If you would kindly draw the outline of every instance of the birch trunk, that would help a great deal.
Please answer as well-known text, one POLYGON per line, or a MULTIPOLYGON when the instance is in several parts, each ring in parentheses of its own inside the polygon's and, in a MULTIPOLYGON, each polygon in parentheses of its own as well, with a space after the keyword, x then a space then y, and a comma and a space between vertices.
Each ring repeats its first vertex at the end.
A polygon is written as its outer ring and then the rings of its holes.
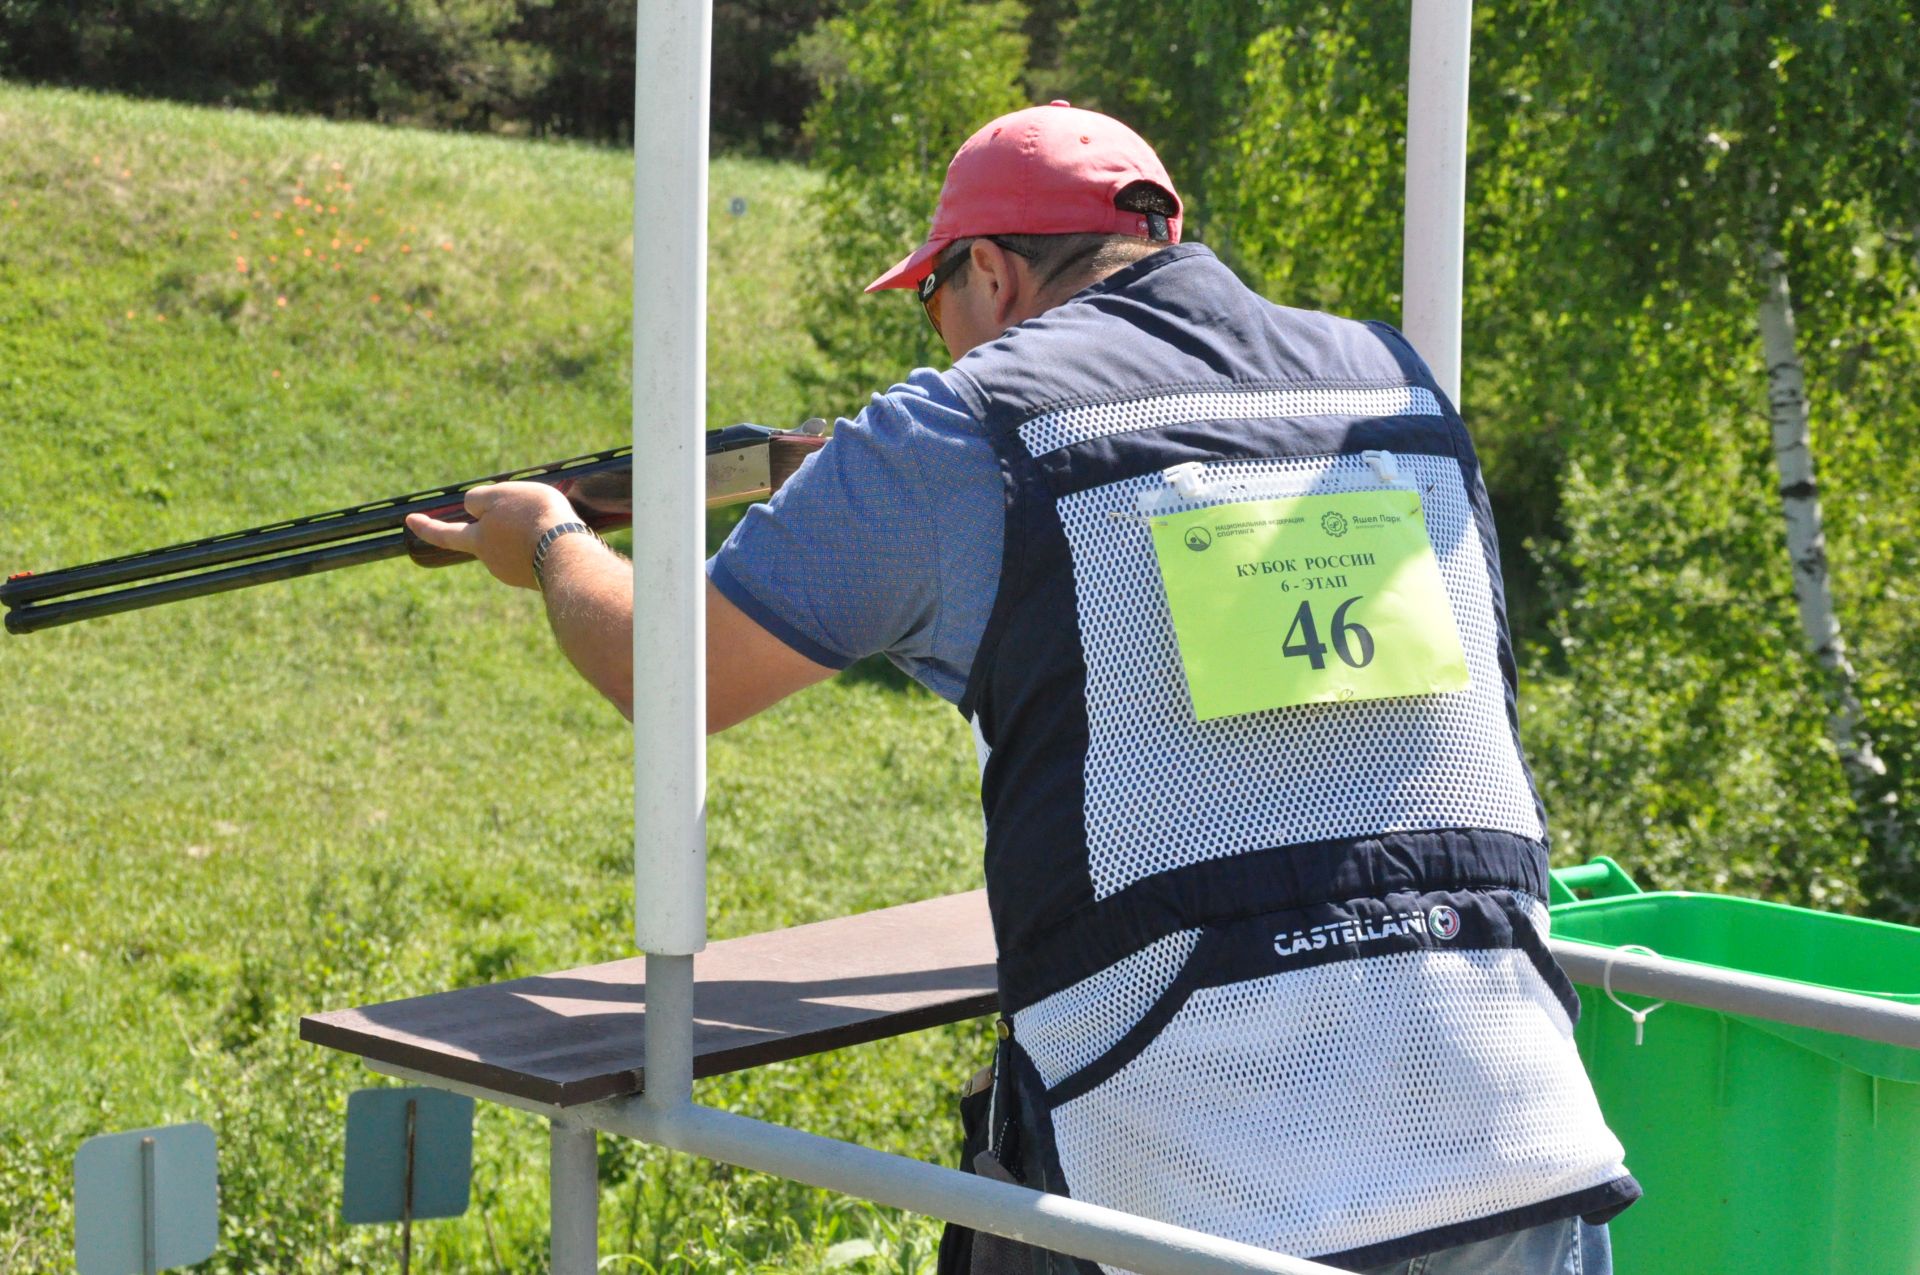
POLYGON ((1849 660, 1833 602, 1810 436, 1810 416, 1803 366, 1799 355, 1785 257, 1776 247, 1761 250, 1763 293, 1757 313, 1767 370, 1769 417, 1799 621, 1808 647, 1826 674, 1830 732, 1876 857, 1904 859, 1896 819, 1883 791, 1886 769, 1863 725, 1855 672, 1849 660))

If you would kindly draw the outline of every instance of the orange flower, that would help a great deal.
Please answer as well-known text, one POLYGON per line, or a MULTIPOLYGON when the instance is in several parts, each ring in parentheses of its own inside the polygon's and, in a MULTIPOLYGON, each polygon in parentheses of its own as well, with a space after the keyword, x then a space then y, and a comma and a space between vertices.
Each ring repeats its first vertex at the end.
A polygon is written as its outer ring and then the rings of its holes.
POLYGON ((276 307, 285 308, 288 304, 287 296, 281 295, 276 297, 276 307))
POLYGON ((432 320, 434 312, 430 309, 425 309, 420 312, 425 319, 432 320))
POLYGON ((381 300, 380 294, 375 293, 370 295, 369 300, 370 304, 379 304, 381 300))
POLYGON ((338 207, 330 204, 327 208, 327 212, 330 214, 338 214, 338 207))
POLYGON ((125 312, 125 317, 129 320, 135 319, 135 311, 129 310, 125 312))
POLYGON ((410 245, 403 244, 400 249, 403 254, 410 253, 411 250, 410 245))
POLYGON ((342 242, 338 237, 331 239, 331 247, 337 250, 342 246, 342 242))
POLYGON ((277 255, 270 255, 269 259, 270 263, 277 263, 278 259, 277 255))
POLYGON ((273 369, 270 374, 273 379, 279 379, 283 373, 278 369, 273 369))
POLYGON ((237 240, 238 236, 237 230, 229 230, 230 239, 237 240))
POLYGON ((275 219, 281 219, 285 216, 283 210, 275 209, 273 214, 275 219))
POLYGON ((339 172, 343 170, 343 165, 338 162, 331 163, 331 170, 334 172, 339 172))
POLYGON ((309 258, 313 256, 312 248, 305 248, 303 251, 303 256, 309 258))
POLYGON ((295 233, 297 237, 303 237, 306 232, 304 227, 295 227, 294 233, 295 233))
POLYGON ((262 216, 262 212, 257 209, 252 211, 252 219, 260 219, 262 216))
POLYGON ((244 274, 249 270, 248 264, 245 258, 243 256, 235 258, 237 272, 244 274))
POLYGON ((441 246, 443 250, 449 252, 453 251, 453 244, 450 242, 443 242, 441 246))
POLYGON ((166 322, 166 315, 162 313, 155 315, 156 320, 160 322, 166 322))
POLYGON ((93 155, 91 161, 94 166, 99 166, 102 162, 100 156, 93 155))
POLYGON ((364 249, 364 245, 355 245, 353 251, 357 254, 363 253, 364 249))
POLYGON ((340 262, 334 262, 330 268, 335 271, 341 270, 342 266, 340 262))
POLYGON ((122 169, 120 174, 123 179, 130 178, 131 176, 131 169, 122 169))

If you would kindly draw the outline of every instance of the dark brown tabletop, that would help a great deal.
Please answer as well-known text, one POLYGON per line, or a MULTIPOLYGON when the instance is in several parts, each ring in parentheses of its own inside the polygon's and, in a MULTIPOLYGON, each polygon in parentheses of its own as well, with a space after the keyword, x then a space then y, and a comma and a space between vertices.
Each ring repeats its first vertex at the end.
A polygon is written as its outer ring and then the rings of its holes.
MULTIPOLYGON (((996 1006, 993 939, 983 890, 715 943, 695 958, 695 1076, 708 1076, 784 1060, 991 1013, 996 1006)), ((637 958, 380 1004, 306 1015, 301 1021, 302 1039, 392 1065, 562 1107, 640 1091, 645 1019, 644 958, 637 958)))

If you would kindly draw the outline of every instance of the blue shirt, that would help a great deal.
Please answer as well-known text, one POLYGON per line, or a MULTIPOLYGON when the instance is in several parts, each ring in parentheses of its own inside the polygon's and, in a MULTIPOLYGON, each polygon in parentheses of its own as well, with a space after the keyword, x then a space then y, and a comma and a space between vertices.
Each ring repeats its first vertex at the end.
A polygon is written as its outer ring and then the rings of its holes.
POLYGON ((811 661, 837 669, 874 653, 884 654, 911 677, 950 702, 959 702, 998 587, 1005 514, 999 463, 982 427, 939 373, 923 367, 884 394, 876 394, 856 419, 838 421, 832 439, 769 501, 751 508, 706 568, 719 591, 757 623, 811 661))

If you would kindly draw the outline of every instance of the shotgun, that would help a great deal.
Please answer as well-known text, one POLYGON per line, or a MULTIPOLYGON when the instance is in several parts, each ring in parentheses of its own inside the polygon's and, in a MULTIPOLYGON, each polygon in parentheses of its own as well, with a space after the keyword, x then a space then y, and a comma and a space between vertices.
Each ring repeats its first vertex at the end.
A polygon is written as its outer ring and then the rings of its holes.
MULTIPOLYGON (((21 634, 87 619, 407 555, 418 565, 435 567, 473 559, 468 555, 430 545, 403 527, 407 516, 418 511, 444 521, 469 521, 463 507, 465 493, 476 486, 511 481, 547 482, 566 495, 581 521, 599 532, 631 523, 631 448, 623 447, 342 509, 43 573, 19 572, 0 584, 6 631, 21 634)), ((775 492, 825 440, 825 422, 816 418, 791 431, 739 424, 706 434, 706 491, 708 508, 747 502, 775 492)))

